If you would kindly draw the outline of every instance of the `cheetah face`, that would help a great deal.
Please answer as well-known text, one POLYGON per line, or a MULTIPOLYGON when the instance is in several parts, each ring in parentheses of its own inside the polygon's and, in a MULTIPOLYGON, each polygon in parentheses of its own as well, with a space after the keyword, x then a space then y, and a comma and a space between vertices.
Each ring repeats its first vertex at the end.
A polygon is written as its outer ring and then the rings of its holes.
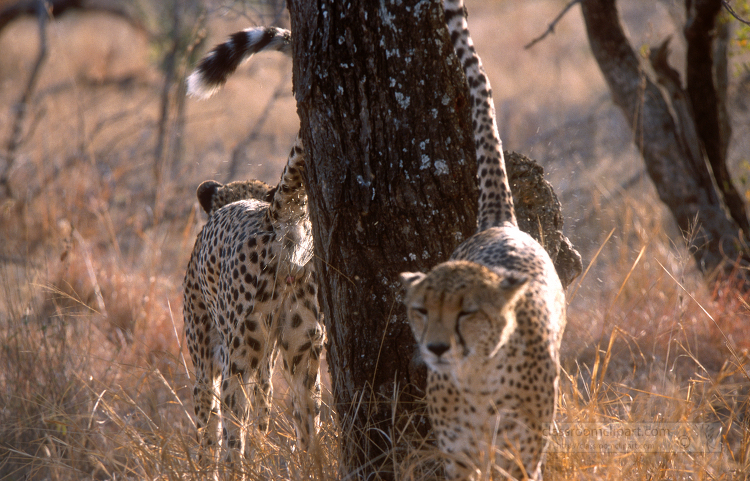
POLYGON ((528 278, 516 272, 490 269, 481 265, 465 261, 452 261, 439 265, 427 274, 419 273, 401 273, 401 279, 407 289, 406 303, 409 321, 419 346, 422 358, 433 371, 456 374, 465 368, 481 366, 490 361, 505 343, 515 328, 515 305, 526 289, 528 278))

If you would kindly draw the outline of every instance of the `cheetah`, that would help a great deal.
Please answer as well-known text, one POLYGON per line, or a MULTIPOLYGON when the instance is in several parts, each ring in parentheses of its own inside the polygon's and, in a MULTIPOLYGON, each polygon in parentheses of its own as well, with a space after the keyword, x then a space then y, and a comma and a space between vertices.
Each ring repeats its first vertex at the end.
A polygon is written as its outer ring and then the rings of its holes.
POLYGON ((470 91, 480 190, 477 233, 458 246, 448 261, 437 266, 428 273, 406 272, 400 275, 406 290, 405 302, 409 321, 418 344, 419 352, 428 368, 426 395, 428 410, 439 448, 444 453, 446 479, 476 479, 480 476, 540 480, 543 454, 548 441, 541 435, 554 419, 559 376, 559 347, 566 320, 564 291, 548 254, 537 242, 518 228, 497 129, 490 85, 469 34, 463 0, 445 0, 445 15, 456 53, 464 68, 470 91))
POLYGON ((312 235, 303 180, 304 156, 299 136, 292 149, 278 185, 275 189, 259 181, 237 182, 223 186, 214 181, 203 182, 197 192, 200 204, 210 217, 197 237, 184 280, 184 327, 188 349, 195 369, 194 400, 202 462, 208 459, 204 453, 213 452, 214 461, 222 448, 228 461, 237 462, 247 452, 246 432, 251 420, 249 402, 256 417, 254 425, 261 434, 268 431, 272 385, 271 380, 277 354, 281 353, 283 372, 291 391, 298 450, 314 449, 321 403, 319 366, 325 335, 319 309, 312 259, 312 235))

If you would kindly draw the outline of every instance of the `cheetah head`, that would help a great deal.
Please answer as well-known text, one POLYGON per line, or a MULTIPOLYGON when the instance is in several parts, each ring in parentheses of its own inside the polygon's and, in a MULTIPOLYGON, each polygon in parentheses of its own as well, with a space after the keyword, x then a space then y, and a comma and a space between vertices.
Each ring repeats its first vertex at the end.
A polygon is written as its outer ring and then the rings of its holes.
POLYGON ((224 206, 240 200, 253 199, 269 202, 273 198, 274 188, 260 180, 251 179, 244 181, 239 181, 223 184, 213 180, 204 181, 198 188, 196 194, 200 204, 204 211, 209 215, 224 206))
POLYGON ((406 303, 410 324, 419 345, 421 356, 430 368, 438 372, 456 372, 457 368, 482 365, 491 360, 505 343, 516 327, 515 306, 527 288, 528 278, 518 272, 490 268, 468 261, 451 261, 439 265, 428 273, 401 273, 401 279, 406 288, 406 303))

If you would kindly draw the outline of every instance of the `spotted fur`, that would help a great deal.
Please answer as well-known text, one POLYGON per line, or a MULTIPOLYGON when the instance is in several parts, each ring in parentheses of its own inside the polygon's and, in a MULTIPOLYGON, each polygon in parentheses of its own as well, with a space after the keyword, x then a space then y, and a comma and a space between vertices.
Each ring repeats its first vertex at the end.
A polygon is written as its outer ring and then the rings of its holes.
POLYGON ((541 465, 546 442, 541 433, 553 421, 559 374, 559 346, 565 323, 565 301, 563 289, 549 256, 537 242, 518 229, 496 122, 490 85, 469 34, 463 0, 444 0, 444 11, 454 47, 466 74, 471 100, 480 192, 477 233, 460 245, 448 261, 435 267, 428 273, 401 273, 407 291, 405 301, 411 326, 418 343, 421 356, 428 366, 427 403, 440 450, 444 453, 447 480, 473 480, 482 476, 541 480, 541 465))

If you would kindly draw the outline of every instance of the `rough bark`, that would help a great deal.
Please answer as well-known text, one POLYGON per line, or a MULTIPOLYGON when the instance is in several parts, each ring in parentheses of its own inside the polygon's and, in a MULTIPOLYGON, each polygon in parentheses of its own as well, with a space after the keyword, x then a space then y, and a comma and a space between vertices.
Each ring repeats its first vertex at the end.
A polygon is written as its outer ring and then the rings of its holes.
MULTIPOLYGON (((619 21, 614 0, 583 0, 582 10, 592 51, 607 82, 614 101, 622 110, 633 130, 634 140, 645 160, 647 171, 655 185, 660 198, 671 211, 678 225, 687 235, 691 251, 700 269, 708 276, 735 271, 735 260, 746 266, 750 259, 739 224, 728 212, 727 204, 732 198, 731 190, 717 190, 705 153, 706 148, 699 131, 694 110, 680 84, 679 75, 666 64, 666 53, 662 52, 663 59, 652 57, 653 66, 641 62, 626 38, 619 21)), ((704 52, 688 58, 689 62, 704 62, 712 57, 704 52)), ((711 30, 713 22, 709 23, 696 28, 701 31, 711 30)), ((712 73, 713 63, 700 65, 712 73)), ((687 69, 701 68, 697 63, 687 69)), ((666 52, 666 43, 661 46, 666 52)))
MULTIPOLYGON (((424 394, 415 386, 423 384, 424 370, 412 362, 415 344, 401 303, 400 271, 427 270, 448 257, 459 242, 476 229, 476 165, 465 81, 447 33, 439 0, 426 3, 413 0, 386 4, 365 0, 312 2, 289 1, 294 42, 294 83, 303 138, 308 154, 307 174, 315 248, 315 260, 321 287, 322 305, 328 331, 328 357, 335 407, 341 422, 348 473, 357 472, 358 478, 389 477, 391 443, 399 443, 396 429, 403 429, 401 413, 424 394)), ((426 428, 419 417, 411 421, 426 428)))
POLYGON ((544 178, 543 168, 533 160, 516 152, 505 151, 504 155, 519 228, 530 235, 545 248, 554 264, 564 289, 583 271, 581 257, 563 233, 563 219, 561 205, 551 185, 544 178))

